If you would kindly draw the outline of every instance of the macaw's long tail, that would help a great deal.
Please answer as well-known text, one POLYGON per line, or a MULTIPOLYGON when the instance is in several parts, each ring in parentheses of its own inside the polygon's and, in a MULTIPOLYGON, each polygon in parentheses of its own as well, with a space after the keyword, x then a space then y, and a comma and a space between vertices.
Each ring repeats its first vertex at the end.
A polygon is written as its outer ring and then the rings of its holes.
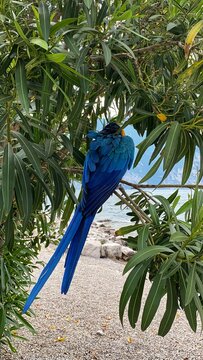
POLYGON ((23 314, 27 311, 38 294, 52 273, 59 261, 69 245, 70 244, 67 256, 65 262, 65 270, 62 284, 61 293, 66 294, 68 290, 72 280, 76 266, 85 242, 87 236, 91 225, 95 215, 93 215, 86 217, 83 216, 79 207, 75 213, 71 222, 59 244, 54 253, 41 273, 39 278, 37 282, 33 288, 25 304, 23 310, 23 314))

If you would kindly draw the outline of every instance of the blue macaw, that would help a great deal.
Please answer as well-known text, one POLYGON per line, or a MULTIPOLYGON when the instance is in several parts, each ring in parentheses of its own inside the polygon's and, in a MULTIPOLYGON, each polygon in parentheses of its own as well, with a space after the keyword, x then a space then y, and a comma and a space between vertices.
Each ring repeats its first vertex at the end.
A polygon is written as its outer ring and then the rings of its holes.
POLYGON ((131 167, 134 157, 134 144, 132 138, 125 135, 124 130, 119 127, 115 122, 110 122, 101 132, 90 131, 88 137, 92 139, 85 161, 82 181, 83 191, 82 199, 77 207, 73 217, 63 237, 54 253, 41 273, 37 282, 33 288, 24 306, 23 313, 28 310, 35 298, 46 282, 55 268, 63 254, 70 245, 66 258, 64 267, 65 267, 61 290, 61 293, 66 294, 72 281, 73 275, 91 225, 93 221, 97 211, 104 203, 114 191, 127 170, 131 167))

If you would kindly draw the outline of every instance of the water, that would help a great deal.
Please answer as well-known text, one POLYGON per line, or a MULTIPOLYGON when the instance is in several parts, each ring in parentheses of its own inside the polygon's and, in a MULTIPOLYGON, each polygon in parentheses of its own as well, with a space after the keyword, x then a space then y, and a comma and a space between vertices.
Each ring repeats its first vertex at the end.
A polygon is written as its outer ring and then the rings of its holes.
MULTIPOLYGON (((105 220, 109 220, 112 222, 112 226, 116 229, 130 224, 130 217, 125 214, 130 211, 129 210, 129 209, 124 206, 125 205, 119 206, 114 205, 120 200, 115 196, 117 195, 112 195, 106 202, 103 206, 101 212, 97 214, 95 220, 103 221, 105 220)), ((174 189, 159 189, 148 191, 147 189, 147 193, 148 192, 155 195, 161 195, 167 198, 177 189, 172 188, 174 189)), ((181 196, 177 209, 185 203, 188 199, 189 194, 191 194, 191 190, 189 189, 180 189, 179 191, 179 195, 181 196)), ((135 191, 130 189, 126 191, 128 194, 133 193, 131 192, 135 191)))

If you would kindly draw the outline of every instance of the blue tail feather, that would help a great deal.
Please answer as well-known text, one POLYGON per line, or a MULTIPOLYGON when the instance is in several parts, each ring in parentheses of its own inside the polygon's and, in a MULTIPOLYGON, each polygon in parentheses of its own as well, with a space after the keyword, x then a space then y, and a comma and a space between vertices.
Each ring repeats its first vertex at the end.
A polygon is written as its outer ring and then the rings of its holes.
POLYGON ((23 313, 24 313, 28 310, 35 298, 38 294, 50 276, 64 253, 80 227, 81 222, 83 218, 83 216, 80 210, 81 209, 77 209, 71 222, 69 226, 59 244, 57 248, 47 264, 44 268, 37 282, 33 288, 25 304, 23 309, 23 313))
POLYGON ((61 292, 62 293, 66 294, 70 286, 75 270, 78 261, 84 245, 86 239, 91 225, 93 221, 95 215, 91 215, 93 216, 87 216, 89 217, 83 219, 78 230, 73 239, 69 248, 65 263, 65 270, 62 283, 61 292))

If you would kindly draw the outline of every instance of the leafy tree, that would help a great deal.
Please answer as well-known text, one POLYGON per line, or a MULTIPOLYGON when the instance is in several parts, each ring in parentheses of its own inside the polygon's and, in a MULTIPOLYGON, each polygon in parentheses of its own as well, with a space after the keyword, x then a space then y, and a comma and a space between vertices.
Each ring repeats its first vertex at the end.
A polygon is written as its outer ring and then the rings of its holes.
MULTIPOLYGON (((37 256, 42 242, 49 243, 49 227, 58 213, 62 215, 62 228, 66 225, 77 199, 74 192, 73 180, 80 177, 80 172, 88 146, 84 138, 89 129, 96 128, 98 118, 110 119, 111 107, 117 110, 116 120, 125 127, 130 123, 139 134, 146 135, 146 139, 138 146, 135 167, 149 146, 154 145, 154 150, 150 160, 152 168, 142 181, 148 180, 160 166, 164 166, 164 179, 180 159, 184 159, 182 182, 186 183, 192 169, 195 149, 200 150, 200 163, 199 182, 203 176, 202 111, 203 94, 202 69, 202 46, 201 35, 203 1, 170 0, 166 1, 100 0, 68 1, 56 0, 35 2, 6 0, 0 3, 0 222, 0 257, 1 265, 0 332, 1 342, 12 347, 11 338, 19 327, 25 325, 32 329, 20 313, 26 296, 26 288, 29 282, 33 259, 37 256), (51 217, 48 225, 46 210, 51 217), (37 228, 37 235, 33 236, 33 230, 37 228)), ((194 198, 188 207, 178 211, 191 212, 191 221, 183 224, 173 209, 177 194, 168 200, 163 198, 142 200, 143 193, 133 195, 131 199, 125 198, 132 211, 132 218, 138 231, 138 236, 130 239, 132 246, 139 251, 126 267, 126 271, 132 269, 121 296, 120 318, 129 299, 129 319, 132 326, 136 323, 145 275, 149 272, 152 285, 148 299, 154 294, 154 288, 158 287, 151 312, 143 315, 143 330, 149 325, 163 295, 167 292, 167 307, 173 304, 170 319, 165 326, 165 319, 161 323, 159 334, 164 335, 170 328, 178 306, 183 308, 191 326, 195 330, 195 315, 197 309, 202 317, 201 260, 201 233, 202 195, 196 190, 194 198), (142 262, 136 262, 140 253, 142 262), (133 287, 128 287, 133 279, 133 287)))

